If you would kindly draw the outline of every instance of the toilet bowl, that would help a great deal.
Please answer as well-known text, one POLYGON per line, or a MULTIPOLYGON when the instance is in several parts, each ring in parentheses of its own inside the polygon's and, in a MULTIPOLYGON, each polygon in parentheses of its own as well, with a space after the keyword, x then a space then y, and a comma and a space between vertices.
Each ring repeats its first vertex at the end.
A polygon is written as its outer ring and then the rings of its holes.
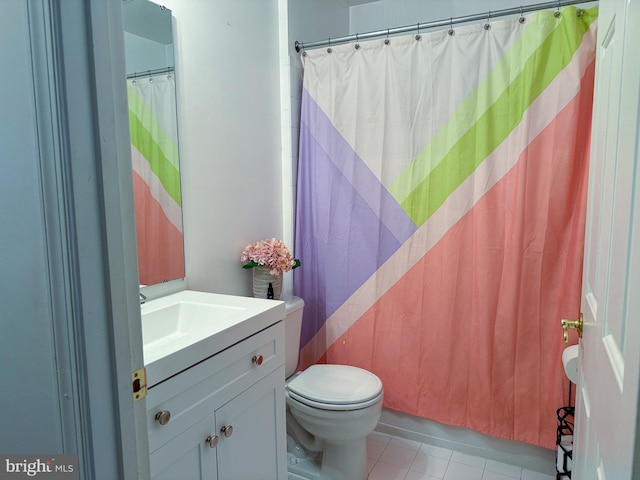
POLYGON ((313 365, 303 371, 294 374, 297 367, 303 303, 301 299, 295 297, 286 303, 287 311, 285 320, 286 342, 285 347, 287 380, 286 385, 287 423, 289 463, 289 471, 301 477, 310 479, 353 480, 366 479, 366 436, 375 429, 381 415, 383 396, 383 386, 379 378, 372 373, 357 367, 342 365, 313 365))

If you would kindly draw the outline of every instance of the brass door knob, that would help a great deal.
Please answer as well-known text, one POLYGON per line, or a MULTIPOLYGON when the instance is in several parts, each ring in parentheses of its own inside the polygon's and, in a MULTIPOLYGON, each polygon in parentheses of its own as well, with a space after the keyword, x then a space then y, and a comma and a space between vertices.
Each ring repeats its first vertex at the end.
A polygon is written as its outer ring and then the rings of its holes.
POLYGON ((161 425, 166 425, 169 421, 171 416, 170 411, 166 410, 156 413, 155 418, 156 421, 161 425))
POLYGON ((561 324, 563 331, 563 338, 565 343, 568 343, 568 329, 575 329, 578 333, 579 338, 582 338, 583 332, 583 313, 580 313, 580 317, 576 320, 562 319, 561 324))
POLYGON ((218 444, 219 440, 219 437, 216 435, 212 436, 208 436, 205 441, 206 444, 211 448, 216 448, 218 444))
POLYGON ((227 438, 229 438, 233 433, 233 427, 230 425, 226 426, 223 426, 221 429, 221 433, 227 438))

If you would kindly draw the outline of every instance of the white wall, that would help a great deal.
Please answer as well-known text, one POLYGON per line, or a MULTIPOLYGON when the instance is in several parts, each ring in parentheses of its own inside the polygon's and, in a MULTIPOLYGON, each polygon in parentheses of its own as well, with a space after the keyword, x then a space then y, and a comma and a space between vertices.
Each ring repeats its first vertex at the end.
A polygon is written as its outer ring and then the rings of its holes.
POLYGON ((129 74, 151 70, 165 68, 169 65, 173 65, 172 45, 166 46, 162 44, 125 31, 125 47, 127 53, 125 57, 125 66, 127 74, 129 74))
POLYGON ((182 175, 186 268, 189 288, 220 293, 250 295, 251 272, 243 270, 239 259, 242 249, 251 242, 269 237, 282 237, 283 229, 282 209, 279 42, 278 0, 189 0, 162 0, 174 15, 179 134, 182 175))
POLYGON ((487 0, 480 2, 469 0, 432 0, 428 2, 421 0, 381 0, 377 2, 350 7, 350 33, 355 34, 420 23, 425 23, 449 18, 469 15, 509 8, 516 8, 525 3, 533 3, 514 0, 487 0))
POLYGON ((337 37, 349 34, 349 8, 343 0, 289 0, 289 21, 290 53, 297 55, 293 49, 293 44, 296 40, 301 42, 327 39, 329 37, 337 37))

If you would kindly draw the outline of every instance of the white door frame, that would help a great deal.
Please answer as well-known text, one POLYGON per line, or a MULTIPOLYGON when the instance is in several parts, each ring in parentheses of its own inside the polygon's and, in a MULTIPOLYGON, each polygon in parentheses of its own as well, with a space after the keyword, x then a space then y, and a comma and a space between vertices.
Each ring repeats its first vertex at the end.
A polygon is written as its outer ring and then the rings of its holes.
POLYGON ((55 163, 56 177, 47 179, 52 188, 43 190, 44 203, 54 202, 59 206, 58 215, 48 219, 59 231, 46 234, 52 257, 64 265, 53 277, 63 278, 63 285, 52 286, 53 301, 66 305, 66 315, 53 316, 53 328, 68 341, 56 345, 57 357, 63 359, 72 385, 68 391, 62 383, 58 394, 74 403, 70 414, 63 411, 62 434, 65 439, 65 452, 41 452, 46 453, 78 453, 80 457, 80 479, 146 479, 149 475, 145 400, 133 401, 131 373, 143 366, 133 195, 124 58, 124 40, 120 0, 24 0, 28 5, 32 42, 40 49, 33 55, 36 95, 36 109, 43 140, 53 153, 52 158, 40 157, 43 167, 55 163))

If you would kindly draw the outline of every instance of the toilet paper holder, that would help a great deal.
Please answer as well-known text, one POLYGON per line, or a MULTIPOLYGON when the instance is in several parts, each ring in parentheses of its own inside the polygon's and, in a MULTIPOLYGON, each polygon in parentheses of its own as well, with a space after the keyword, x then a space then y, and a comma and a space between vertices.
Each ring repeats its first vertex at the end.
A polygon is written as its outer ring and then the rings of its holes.
POLYGON ((568 329, 575 329, 578 333, 579 338, 582 338, 583 334, 583 313, 581 312, 579 317, 577 320, 561 319, 561 325, 563 330, 563 334, 564 342, 567 343, 569 339, 568 334, 568 329))

